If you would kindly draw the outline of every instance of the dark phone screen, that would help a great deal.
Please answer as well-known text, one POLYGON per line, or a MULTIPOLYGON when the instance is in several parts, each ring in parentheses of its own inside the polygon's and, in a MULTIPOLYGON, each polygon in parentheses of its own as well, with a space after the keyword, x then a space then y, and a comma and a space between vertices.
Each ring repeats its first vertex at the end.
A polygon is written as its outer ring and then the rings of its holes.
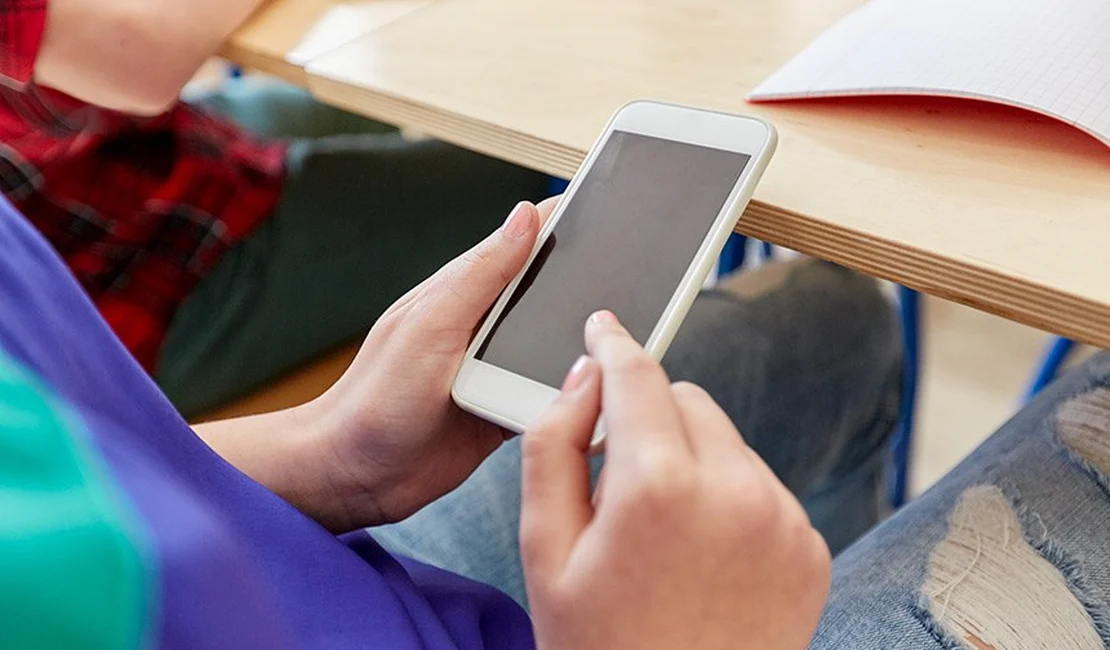
POLYGON ((645 343, 675 293, 692 260, 751 157, 745 154, 620 131, 613 132, 516 290, 475 358, 550 386, 558 388, 573 362, 584 352, 583 329, 588 315, 605 308, 614 312, 636 340, 645 343))

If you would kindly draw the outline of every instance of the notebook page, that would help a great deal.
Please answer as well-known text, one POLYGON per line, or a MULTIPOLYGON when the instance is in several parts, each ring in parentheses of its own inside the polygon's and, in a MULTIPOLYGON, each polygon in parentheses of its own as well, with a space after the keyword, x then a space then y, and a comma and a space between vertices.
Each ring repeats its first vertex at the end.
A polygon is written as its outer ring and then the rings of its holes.
POLYGON ((1011 104, 1055 117, 1087 131, 1110 146, 1110 0, 872 0, 825 32, 798 55, 749 94, 752 101, 845 95, 918 94, 969 97, 1011 104))

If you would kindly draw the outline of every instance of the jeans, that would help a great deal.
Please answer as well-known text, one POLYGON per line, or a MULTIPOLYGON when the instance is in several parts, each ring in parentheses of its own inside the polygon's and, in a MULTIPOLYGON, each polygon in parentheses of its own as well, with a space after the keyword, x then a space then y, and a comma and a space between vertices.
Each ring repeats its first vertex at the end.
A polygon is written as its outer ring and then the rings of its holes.
POLYGON ((1110 454, 1110 353, 1101 353, 1059 380, 1014 417, 932 489, 878 527, 835 560, 832 595, 811 648, 871 650, 985 648, 1000 650, 1043 648, 1069 650, 1110 646, 1110 454))
MULTIPOLYGON (((884 473, 888 440, 898 414, 901 359, 901 347, 895 315, 873 281, 831 264, 806 260, 773 264, 726 280, 716 289, 700 294, 662 363, 672 380, 690 380, 704 387, 730 415, 751 446, 800 499, 835 553, 875 524, 885 512, 884 473)), ((460 488, 403 522, 371 530, 371 534, 390 551, 418 559, 500 588, 524 605, 526 599, 517 538, 520 507, 520 440, 511 440, 498 450, 460 488)), ((595 479, 603 461, 594 462, 595 479)))

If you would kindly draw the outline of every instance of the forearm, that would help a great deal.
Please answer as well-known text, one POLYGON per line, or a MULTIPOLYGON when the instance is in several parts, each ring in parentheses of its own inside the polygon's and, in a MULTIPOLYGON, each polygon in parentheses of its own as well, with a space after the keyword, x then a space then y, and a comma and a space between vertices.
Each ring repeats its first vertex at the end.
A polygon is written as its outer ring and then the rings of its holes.
POLYGON ((353 528, 348 515, 343 509, 347 500, 335 488, 330 474, 339 464, 329 457, 334 453, 328 446, 330 438, 325 432, 327 426, 326 417, 311 403, 303 406, 276 412, 195 425, 193 429, 210 447, 231 464, 334 532, 345 532, 353 528))
POLYGON ((97 105, 140 114, 153 114, 161 111, 174 102, 181 88, 230 35, 264 0, 196 0, 189 2, 158 0, 49 0, 46 30, 35 70, 36 81, 97 105))

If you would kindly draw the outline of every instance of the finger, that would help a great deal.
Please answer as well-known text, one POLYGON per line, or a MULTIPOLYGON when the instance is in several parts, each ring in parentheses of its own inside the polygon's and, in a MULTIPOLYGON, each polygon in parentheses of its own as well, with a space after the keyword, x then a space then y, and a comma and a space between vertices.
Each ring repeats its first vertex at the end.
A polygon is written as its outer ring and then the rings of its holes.
POLYGON ((670 388, 670 382, 658 362, 649 356, 609 311, 600 311, 591 316, 586 325, 586 348, 601 367, 603 410, 608 438, 606 444, 610 462, 616 465, 633 453, 660 452, 671 454, 689 454, 690 450, 679 412, 670 388))
POLYGON ((590 473, 587 449, 600 409, 600 371, 598 365, 587 357, 581 357, 572 369, 565 382, 561 395, 536 424, 525 433, 522 439, 522 504, 520 537, 522 556, 529 579, 550 580, 562 570, 578 538, 593 516, 590 489, 590 473))
POLYGON ((792 502, 800 509, 796 499, 765 462, 744 440, 729 417, 705 390, 689 382, 678 382, 672 387, 695 454, 701 463, 716 465, 718 469, 731 474, 741 472, 755 478, 768 487, 783 504, 792 502))
POLYGON ((791 503, 799 509, 803 509, 792 492, 775 473, 761 456, 753 449, 746 447, 747 453, 749 458, 750 464, 763 481, 770 485, 783 503, 791 503))
POLYGON ((739 455, 747 462, 746 445, 731 419, 704 389, 692 383, 686 382, 678 382, 672 385, 672 392, 679 409, 692 450, 699 459, 710 462, 722 461, 733 462, 739 455))
POLYGON ((471 249, 442 268, 427 281, 419 299, 432 306, 437 320, 451 324, 452 329, 469 332, 475 327, 508 284, 523 268, 535 243, 539 228, 539 219, 536 206, 523 201, 515 207, 502 227, 471 249))
POLYGON ((591 502, 596 511, 596 509, 600 503, 605 483, 606 472, 604 466, 600 469, 596 483, 594 487, 591 502))
POLYGON ((549 219, 564 195, 556 195, 543 200, 536 206, 539 216, 541 227, 546 224, 549 219))

